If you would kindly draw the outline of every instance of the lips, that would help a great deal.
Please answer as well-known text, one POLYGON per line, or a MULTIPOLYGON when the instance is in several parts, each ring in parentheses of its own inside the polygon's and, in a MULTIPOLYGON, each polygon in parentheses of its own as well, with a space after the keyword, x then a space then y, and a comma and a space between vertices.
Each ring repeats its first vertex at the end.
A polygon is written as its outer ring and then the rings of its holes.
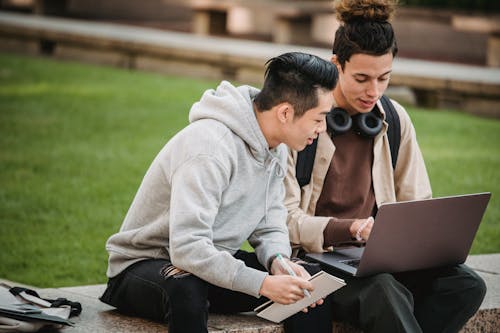
POLYGON ((370 109, 372 109, 376 103, 376 100, 372 101, 368 101, 360 99, 359 101, 363 108, 370 109))

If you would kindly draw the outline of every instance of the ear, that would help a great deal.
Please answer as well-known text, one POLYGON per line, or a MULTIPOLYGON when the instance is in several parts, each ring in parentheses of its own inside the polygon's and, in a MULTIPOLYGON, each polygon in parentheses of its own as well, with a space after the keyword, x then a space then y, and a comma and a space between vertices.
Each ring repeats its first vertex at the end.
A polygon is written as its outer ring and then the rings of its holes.
POLYGON ((278 104, 276 107, 276 111, 277 117, 280 123, 285 124, 285 123, 293 120, 294 111, 293 107, 290 103, 286 102, 285 102, 278 104))
POLYGON ((338 59, 337 55, 335 53, 333 56, 332 54, 331 62, 336 66, 339 73, 342 71, 342 67, 339 62, 338 59))

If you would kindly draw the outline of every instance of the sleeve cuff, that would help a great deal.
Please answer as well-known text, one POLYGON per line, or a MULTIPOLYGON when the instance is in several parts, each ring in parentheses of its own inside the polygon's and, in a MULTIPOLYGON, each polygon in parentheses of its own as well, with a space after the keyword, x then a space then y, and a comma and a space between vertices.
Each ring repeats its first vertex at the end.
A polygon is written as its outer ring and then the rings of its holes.
POLYGON ((354 241, 350 232, 350 228, 355 219, 342 219, 332 218, 328 223, 325 228, 323 232, 324 242, 324 248, 337 245, 337 244, 349 242, 354 241))

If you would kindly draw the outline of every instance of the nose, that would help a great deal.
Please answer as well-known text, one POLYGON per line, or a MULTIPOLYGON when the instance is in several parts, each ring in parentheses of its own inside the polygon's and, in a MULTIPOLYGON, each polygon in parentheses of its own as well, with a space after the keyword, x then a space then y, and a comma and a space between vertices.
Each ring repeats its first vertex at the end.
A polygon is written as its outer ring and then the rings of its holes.
POLYGON ((377 81, 378 80, 371 80, 368 85, 367 89, 366 90, 366 94, 370 97, 371 97, 375 98, 379 96, 379 85, 377 81))

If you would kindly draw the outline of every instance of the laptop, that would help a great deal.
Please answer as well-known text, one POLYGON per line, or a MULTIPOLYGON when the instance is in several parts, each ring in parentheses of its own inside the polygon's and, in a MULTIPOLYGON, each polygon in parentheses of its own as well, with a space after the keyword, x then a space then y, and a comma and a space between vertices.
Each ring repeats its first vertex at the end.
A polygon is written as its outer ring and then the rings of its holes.
POLYGON ((352 247, 336 249, 332 252, 306 254, 306 258, 319 263, 327 267, 335 269, 353 276, 362 277, 384 272, 389 273, 410 271, 459 264, 465 262, 478 228, 490 199, 491 192, 480 193, 384 204, 379 207, 371 233, 365 247, 352 247))

